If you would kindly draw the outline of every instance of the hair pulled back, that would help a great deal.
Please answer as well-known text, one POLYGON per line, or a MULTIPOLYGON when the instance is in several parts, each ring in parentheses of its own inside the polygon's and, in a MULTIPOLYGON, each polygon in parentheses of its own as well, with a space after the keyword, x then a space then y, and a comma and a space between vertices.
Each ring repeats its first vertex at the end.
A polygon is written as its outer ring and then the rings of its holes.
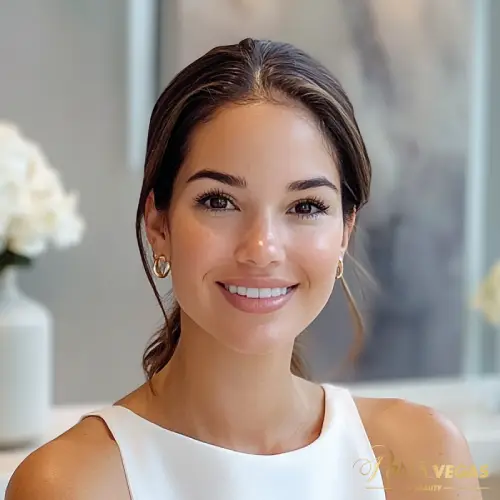
MULTIPOLYGON (((209 121, 220 108, 227 105, 263 101, 302 106, 315 118, 339 166, 343 215, 346 222, 368 201, 371 178, 370 161, 348 97, 338 81, 324 66, 301 50, 289 44, 248 38, 238 44, 216 47, 189 65, 177 74, 158 99, 152 112, 148 134, 144 176, 136 217, 136 233, 142 261, 149 281, 165 317, 165 324, 153 336, 143 356, 143 368, 149 380, 170 361, 181 335, 180 308, 175 302, 167 309, 155 285, 151 269, 151 255, 146 249, 143 226, 146 203, 149 194, 153 192, 157 211, 168 211, 171 200, 174 182, 188 152, 189 141, 197 125, 209 121)), ((363 323, 345 280, 341 278, 355 324, 355 343, 354 352, 359 351, 363 336, 363 323)), ((307 377, 297 341, 291 363, 291 371, 298 376, 307 377)))

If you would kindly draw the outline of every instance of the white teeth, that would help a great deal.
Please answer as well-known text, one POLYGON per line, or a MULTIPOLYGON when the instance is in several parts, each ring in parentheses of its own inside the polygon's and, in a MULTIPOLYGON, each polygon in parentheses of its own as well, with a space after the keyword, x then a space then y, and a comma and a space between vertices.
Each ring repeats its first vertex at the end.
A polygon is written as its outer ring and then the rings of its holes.
POLYGON ((266 298, 277 297, 288 294, 289 289, 288 287, 278 288, 249 288, 240 286, 230 285, 223 285, 230 293, 239 295, 254 299, 261 298, 266 298))

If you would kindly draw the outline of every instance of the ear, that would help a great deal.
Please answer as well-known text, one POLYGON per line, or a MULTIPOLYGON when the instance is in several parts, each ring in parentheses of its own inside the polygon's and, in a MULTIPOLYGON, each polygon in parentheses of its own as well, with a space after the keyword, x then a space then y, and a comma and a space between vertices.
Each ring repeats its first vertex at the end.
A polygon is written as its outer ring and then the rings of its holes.
POLYGON ((351 235, 353 230, 355 226, 356 218, 356 210, 354 209, 351 215, 349 215, 344 224, 342 239, 339 259, 343 260, 344 256, 347 251, 351 235))
POLYGON ((152 248, 155 255, 163 255, 168 260, 170 260, 170 238, 167 221, 165 214, 157 209, 155 203, 154 194, 152 190, 146 200, 144 217, 146 234, 148 241, 152 248))

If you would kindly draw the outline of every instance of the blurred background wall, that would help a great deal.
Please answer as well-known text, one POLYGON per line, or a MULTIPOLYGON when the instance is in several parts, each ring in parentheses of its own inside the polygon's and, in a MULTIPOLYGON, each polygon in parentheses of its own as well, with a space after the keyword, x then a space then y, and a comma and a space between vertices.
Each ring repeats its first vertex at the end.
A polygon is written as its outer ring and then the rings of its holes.
POLYGON ((160 318, 142 271, 134 237, 134 214, 140 186, 140 177, 131 175, 125 166, 125 138, 126 10, 122 0, 74 2, 63 0, 34 0, 2 1, 0 15, 0 59, 2 67, 0 82, 0 116, 18 124, 25 132, 40 143, 54 166, 61 171, 65 184, 80 191, 81 208, 87 224, 87 232, 82 245, 67 252, 49 252, 24 273, 22 284, 24 289, 49 307, 55 315, 55 398, 57 402, 108 400, 130 389, 141 377, 140 360, 145 341, 160 318))
MULTIPOLYGON (((163 0, 160 64, 161 89, 177 70, 216 44, 236 42, 247 36, 275 38, 295 43, 322 60, 341 80, 351 97, 373 161, 374 174, 372 200, 362 215, 354 253, 378 281, 378 290, 348 273, 356 295, 361 298, 368 326, 367 345, 358 370, 349 377, 356 380, 452 375, 460 373, 462 356, 465 185, 468 148, 472 11, 470 1, 464 0, 262 0, 186 0, 175 2, 163 0)), ((126 68, 126 3, 122 0, 71 2, 64 0, 0 0, 0 117, 16 123, 40 143, 68 187, 78 189, 88 229, 82 246, 68 252, 49 252, 23 275, 22 287, 53 310, 56 319, 55 338, 56 402, 113 400, 143 380, 140 365, 144 345, 161 318, 141 268, 134 235, 134 216, 142 176, 127 170, 125 154, 126 68)), ((344 358, 351 340, 351 327, 339 286, 330 304, 304 337, 314 375, 323 379, 344 358)))

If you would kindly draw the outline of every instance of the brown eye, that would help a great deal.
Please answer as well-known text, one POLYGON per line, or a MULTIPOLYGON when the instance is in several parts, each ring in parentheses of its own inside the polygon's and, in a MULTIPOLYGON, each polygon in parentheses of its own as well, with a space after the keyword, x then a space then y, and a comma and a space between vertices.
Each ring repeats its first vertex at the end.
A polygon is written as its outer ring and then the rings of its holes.
POLYGON ((204 193, 195 198, 195 202, 197 206, 201 206, 205 210, 213 212, 224 212, 238 210, 234 202, 230 196, 223 193, 218 190, 211 190, 204 193))
POLYGON ((296 205, 295 206, 295 213, 301 214, 304 215, 310 214, 313 212, 314 208, 311 203, 307 202, 301 202, 296 205))
POLYGON ((212 197, 208 200, 209 204, 209 208, 217 210, 226 209, 228 205, 228 201, 226 198, 220 197, 212 197))
POLYGON ((316 218, 323 214, 328 214, 329 206, 325 204, 322 200, 314 198, 301 200, 296 202, 294 206, 290 209, 289 213, 305 219, 312 218, 316 218))

